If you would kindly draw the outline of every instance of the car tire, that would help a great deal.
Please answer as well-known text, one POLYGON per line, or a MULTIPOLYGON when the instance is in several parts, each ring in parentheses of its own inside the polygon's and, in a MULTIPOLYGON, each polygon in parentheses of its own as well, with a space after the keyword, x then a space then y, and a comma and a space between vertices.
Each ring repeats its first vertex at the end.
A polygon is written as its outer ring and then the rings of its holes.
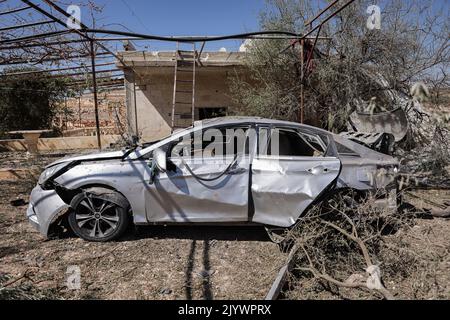
POLYGON ((71 203, 72 209, 68 217, 69 224, 73 232, 79 237, 87 241, 94 242, 106 242, 119 239, 127 229, 130 221, 129 208, 128 201, 118 192, 104 188, 92 188, 84 190, 74 198, 71 203))

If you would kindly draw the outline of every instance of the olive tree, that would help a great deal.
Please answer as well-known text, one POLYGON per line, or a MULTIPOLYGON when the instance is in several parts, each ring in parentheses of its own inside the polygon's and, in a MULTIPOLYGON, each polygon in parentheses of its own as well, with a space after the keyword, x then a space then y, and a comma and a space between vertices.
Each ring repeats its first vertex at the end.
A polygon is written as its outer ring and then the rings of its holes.
POLYGON ((26 75, 13 75, 9 76, 8 74, 31 71, 28 67, 27 69, 10 69, 3 72, 0 79, 1 83, 0 90, 0 132, 3 133, 10 131, 48 129, 52 127, 53 120, 61 101, 71 93, 67 86, 65 78, 50 78, 38 73, 31 73, 26 75))
MULTIPOLYGON (((412 84, 419 80, 433 86, 448 86, 449 48, 448 42, 449 26, 449 11, 445 9, 446 4, 425 0, 400 1, 396 0, 381 2, 381 29, 368 28, 369 15, 367 9, 373 1, 360 0, 355 2, 343 10, 333 19, 322 27, 321 36, 329 37, 329 40, 319 40, 313 63, 305 71, 307 75, 304 80, 305 100, 304 104, 306 122, 329 129, 339 130, 346 126, 348 115, 359 107, 375 103, 382 109, 394 109, 393 102, 389 95, 389 90, 395 90, 408 96, 412 84)), ((300 107, 301 70, 299 45, 289 47, 289 42, 285 40, 251 40, 246 46, 248 54, 246 60, 248 75, 233 75, 230 80, 231 90, 240 108, 237 113, 297 121, 300 107)), ((319 10, 311 1, 300 0, 268 0, 267 9, 261 14, 260 23, 264 30, 286 30, 304 34, 309 29, 303 24, 319 10)))

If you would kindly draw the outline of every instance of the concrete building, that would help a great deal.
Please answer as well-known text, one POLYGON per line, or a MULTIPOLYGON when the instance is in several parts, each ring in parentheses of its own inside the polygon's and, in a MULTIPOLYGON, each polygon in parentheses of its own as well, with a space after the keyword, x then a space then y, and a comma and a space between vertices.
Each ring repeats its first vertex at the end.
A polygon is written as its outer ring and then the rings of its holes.
MULTIPOLYGON (((63 102, 69 114, 59 112, 56 117, 55 125, 59 127, 63 132, 63 136, 83 136, 96 134, 96 127, 94 103, 94 97, 92 93, 85 93, 77 97, 68 99, 63 102)), ((115 89, 113 90, 102 90, 98 93, 99 119, 102 132, 105 132, 117 135, 123 133, 126 129, 127 124, 125 102, 125 93, 123 89, 115 89)))
MULTIPOLYGON (((147 52, 128 51, 119 53, 122 61, 117 62, 118 67, 124 70, 126 94, 126 103, 128 127, 130 134, 139 136, 146 142, 154 141, 170 135, 172 131, 172 108, 174 96, 175 69, 178 61, 176 52, 147 52)), ((234 107, 229 88, 229 76, 236 72, 242 72, 245 52, 202 52, 196 65, 195 80, 195 120, 202 120, 208 118, 226 115, 234 107)), ((188 84, 186 88, 185 106, 177 105, 175 114, 180 127, 187 127, 192 124, 192 92, 192 83, 186 80, 188 84)), ((189 74, 189 67, 185 67, 186 74, 182 75, 181 71, 177 72, 178 83, 182 77, 186 79, 192 79, 192 69, 189 74)), ((184 91, 179 83, 177 91, 184 91)), ((180 99, 183 93, 177 93, 181 95, 175 100, 180 99)))

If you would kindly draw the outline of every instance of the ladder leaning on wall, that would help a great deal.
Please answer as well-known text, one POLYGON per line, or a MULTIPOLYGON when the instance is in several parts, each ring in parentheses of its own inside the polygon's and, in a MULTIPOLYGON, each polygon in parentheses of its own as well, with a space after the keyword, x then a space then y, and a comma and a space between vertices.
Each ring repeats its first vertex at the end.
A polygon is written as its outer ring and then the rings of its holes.
POLYGON ((180 50, 179 43, 177 43, 177 49, 175 53, 175 62, 174 85, 172 109, 171 118, 172 116, 172 132, 188 127, 194 124, 195 120, 195 98, 196 76, 196 71, 198 58, 198 54, 195 43, 192 42, 193 50, 180 50))

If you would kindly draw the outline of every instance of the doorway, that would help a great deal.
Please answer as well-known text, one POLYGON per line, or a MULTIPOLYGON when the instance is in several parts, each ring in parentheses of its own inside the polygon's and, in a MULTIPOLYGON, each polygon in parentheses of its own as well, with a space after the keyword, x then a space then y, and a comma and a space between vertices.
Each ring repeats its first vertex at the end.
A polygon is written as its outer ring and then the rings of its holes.
POLYGON ((209 108, 198 108, 198 120, 203 120, 221 117, 227 116, 227 109, 229 109, 225 107, 217 108, 207 107, 209 108))

